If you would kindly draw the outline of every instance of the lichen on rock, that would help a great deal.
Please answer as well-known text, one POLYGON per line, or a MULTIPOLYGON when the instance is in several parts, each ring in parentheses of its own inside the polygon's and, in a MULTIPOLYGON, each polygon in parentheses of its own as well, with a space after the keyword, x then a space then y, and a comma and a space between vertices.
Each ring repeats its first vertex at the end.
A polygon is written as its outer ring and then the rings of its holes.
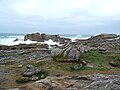
POLYGON ((88 47, 82 46, 78 45, 80 46, 69 46, 63 49, 57 48, 56 48, 51 51, 51 55, 53 59, 53 60, 58 61, 80 61, 81 60, 81 56, 82 56, 84 52, 88 51, 90 49, 88 47))

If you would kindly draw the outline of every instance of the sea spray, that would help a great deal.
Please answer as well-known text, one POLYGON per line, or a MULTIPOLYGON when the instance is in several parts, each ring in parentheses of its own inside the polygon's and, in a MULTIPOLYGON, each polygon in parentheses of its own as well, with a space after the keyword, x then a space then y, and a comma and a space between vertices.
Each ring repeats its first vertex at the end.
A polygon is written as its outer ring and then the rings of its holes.
MULTIPOLYGON (((27 44, 38 43, 36 41, 29 41, 31 40, 24 41, 24 36, 27 34, 17 34, 13 33, 15 34, 9 33, 0 33, 0 45, 9 45, 7 46, 14 45, 23 44, 27 44)), ((65 34, 63 35, 63 34, 59 36, 66 38, 70 38, 73 42, 74 41, 77 39, 86 39, 92 36, 93 35, 86 35, 72 34, 65 34)), ((49 45, 50 48, 51 46, 52 45, 58 45, 59 47, 60 43, 58 42, 53 42, 50 38, 48 41, 40 42, 39 43, 45 43, 49 45)))

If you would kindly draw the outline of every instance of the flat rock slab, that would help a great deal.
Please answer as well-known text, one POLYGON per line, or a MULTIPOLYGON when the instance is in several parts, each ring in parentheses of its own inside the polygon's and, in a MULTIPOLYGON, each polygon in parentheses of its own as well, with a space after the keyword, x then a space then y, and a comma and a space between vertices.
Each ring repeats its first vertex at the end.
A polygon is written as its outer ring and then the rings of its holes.
POLYGON ((64 76, 60 77, 50 76, 45 79, 40 80, 35 82, 35 83, 24 85, 26 86, 22 86, 14 90, 120 90, 120 75, 108 75, 98 74, 94 74, 96 75, 92 75, 76 76, 64 76))

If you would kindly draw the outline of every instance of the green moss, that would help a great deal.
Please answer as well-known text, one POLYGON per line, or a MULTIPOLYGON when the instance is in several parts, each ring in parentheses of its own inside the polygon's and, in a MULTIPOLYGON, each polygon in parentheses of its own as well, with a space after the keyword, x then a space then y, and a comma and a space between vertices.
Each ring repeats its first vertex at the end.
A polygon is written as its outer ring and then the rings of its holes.
POLYGON ((106 65, 108 62, 107 58, 105 53, 102 53, 98 51, 90 51, 84 54, 84 56, 83 60, 84 60, 89 63, 96 63, 98 65, 106 65))
POLYGON ((48 72, 45 70, 41 70, 40 72, 35 75, 39 78, 37 79, 43 79, 47 77, 48 76, 48 72))
POLYGON ((72 65, 69 67, 69 71, 73 71, 71 72, 76 71, 82 71, 87 70, 91 70, 93 69, 85 66, 81 66, 83 67, 76 69, 74 66, 76 65, 72 65))
POLYGON ((64 61, 64 53, 62 53, 59 55, 54 57, 53 59, 56 61, 64 61))
POLYGON ((42 62, 40 62, 32 64, 34 67, 39 67, 44 65, 46 63, 42 62))
POLYGON ((115 60, 120 60, 120 55, 116 55, 112 56, 109 56, 110 59, 115 60))
POLYGON ((25 77, 20 77, 20 78, 16 80, 16 82, 21 83, 25 83, 30 81, 29 78, 25 77))
POLYGON ((74 67, 74 65, 73 65, 69 67, 69 71, 75 72, 84 71, 88 71, 93 70, 97 71, 95 70, 100 71, 107 71, 111 69, 103 66, 102 66, 91 68, 86 66, 80 67, 82 68, 76 69, 74 67))
POLYGON ((97 67, 96 70, 102 71, 106 71, 110 70, 110 68, 104 67, 97 67))

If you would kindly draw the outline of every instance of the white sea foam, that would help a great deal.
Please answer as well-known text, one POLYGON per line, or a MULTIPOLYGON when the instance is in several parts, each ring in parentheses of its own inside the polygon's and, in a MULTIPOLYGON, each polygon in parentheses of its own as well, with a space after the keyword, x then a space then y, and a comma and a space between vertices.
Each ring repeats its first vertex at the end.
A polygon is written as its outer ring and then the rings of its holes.
POLYGON ((26 40, 28 41, 20 40, 14 42, 14 39, 10 38, 8 39, 4 39, 0 40, 0 44, 3 45, 8 45, 8 46, 21 44, 29 44, 36 43, 36 41, 34 41, 26 40))
POLYGON ((59 46, 62 45, 57 42, 53 42, 50 38, 48 41, 40 42, 28 40, 26 41, 25 42, 23 38, 19 39, 18 37, 18 41, 13 41, 16 39, 14 38, 8 38, 6 39, 0 39, 0 44, 2 45, 6 45, 10 46, 13 45, 26 44, 30 44, 37 43, 48 44, 50 49, 51 47, 51 45, 57 45, 59 46))
POLYGON ((78 37, 82 37, 82 35, 77 35, 78 37))
POLYGON ((91 37, 93 35, 62 35, 62 37, 69 38, 73 41, 71 42, 75 42, 77 38, 78 39, 87 39, 91 37))
POLYGON ((0 37, 0 44, 3 45, 8 45, 8 46, 21 44, 25 44, 36 43, 34 42, 29 40, 25 41, 24 40, 24 36, 18 35, 7 35, 9 36, 5 35, 4 37, 4 35, 0 37), (18 41, 14 41, 14 40, 18 39, 18 41))
POLYGON ((71 38, 72 42, 75 42, 77 38, 78 39, 86 39, 90 38, 90 36, 88 37, 82 37, 78 38, 80 37, 71 38))
POLYGON ((116 40, 120 39, 120 37, 116 37, 118 38, 107 39, 108 40, 116 40))
POLYGON ((48 41, 40 42, 38 43, 47 44, 49 45, 49 48, 51 48, 51 45, 56 45, 60 46, 63 45, 58 42, 53 42, 53 40, 49 39, 48 41))
MULTIPOLYGON (((37 43, 39 42, 33 41, 29 41, 31 40, 24 41, 24 35, 15 35, 17 34, 13 35, 9 35, 3 34, 5 35, 1 34, 0 37, 0 44, 3 45, 9 45, 7 46, 13 45, 24 44, 28 44, 37 43), (18 39, 18 41, 13 41, 16 39, 18 39)), ((89 35, 60 35, 65 38, 70 38, 73 42, 77 39, 87 39, 91 36, 89 35)), ((48 41, 40 42, 39 43, 44 43, 49 45, 49 48, 51 48, 51 45, 56 45, 60 46, 61 44, 58 42, 53 42, 50 38, 48 41)))
POLYGON ((24 36, 21 36, 16 35, 12 36, 7 36, 8 38, 12 38, 17 39, 15 38, 24 39, 24 36))

